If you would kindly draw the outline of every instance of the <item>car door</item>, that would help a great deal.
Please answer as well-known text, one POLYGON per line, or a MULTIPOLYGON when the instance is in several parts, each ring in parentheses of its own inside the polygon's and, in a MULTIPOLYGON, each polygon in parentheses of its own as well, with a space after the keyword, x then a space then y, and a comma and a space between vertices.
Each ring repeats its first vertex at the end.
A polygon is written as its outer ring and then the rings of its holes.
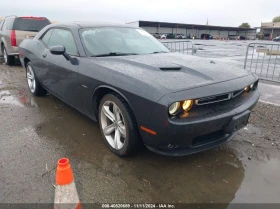
POLYGON ((47 70, 44 81, 44 85, 53 93, 71 105, 79 109, 82 107, 80 98, 79 97, 78 72, 79 66, 79 62, 73 63, 68 60, 62 55, 54 55, 50 53, 50 48, 53 46, 61 45, 65 47, 65 51, 71 58, 75 58, 78 62, 79 58, 79 55, 74 38, 70 30, 66 29, 59 28, 55 28, 50 37, 48 42, 47 47, 42 54, 43 58, 47 64, 47 70))

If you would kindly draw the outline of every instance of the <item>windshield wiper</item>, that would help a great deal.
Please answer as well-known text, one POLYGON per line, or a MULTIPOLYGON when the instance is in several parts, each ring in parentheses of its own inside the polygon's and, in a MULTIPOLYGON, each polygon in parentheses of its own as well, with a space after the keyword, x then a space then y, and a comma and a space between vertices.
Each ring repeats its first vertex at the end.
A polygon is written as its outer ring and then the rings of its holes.
POLYGON ((152 52, 151 54, 164 53, 168 53, 165 51, 154 51, 156 52, 152 52))
POLYGON ((135 55, 139 55, 135 53, 129 53, 115 52, 109 52, 111 53, 102 54, 94 55, 90 57, 100 57, 115 56, 122 56, 135 55))

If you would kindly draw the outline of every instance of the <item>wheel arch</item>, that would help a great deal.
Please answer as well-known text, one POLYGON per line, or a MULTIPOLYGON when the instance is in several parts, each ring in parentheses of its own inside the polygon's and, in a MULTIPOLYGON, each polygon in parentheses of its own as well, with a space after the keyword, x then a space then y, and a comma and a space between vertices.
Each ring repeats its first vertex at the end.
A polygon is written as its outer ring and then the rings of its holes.
POLYGON ((27 67, 27 63, 30 62, 30 59, 26 57, 23 59, 24 63, 24 67, 26 68, 27 67))
POLYGON ((124 99, 124 100, 128 105, 133 115, 135 122, 137 122, 135 116, 132 106, 128 99, 127 99, 125 95, 115 88, 108 85, 101 85, 97 87, 96 87, 93 92, 92 97, 92 101, 94 109, 94 113, 97 120, 98 122, 98 108, 101 100, 105 95, 109 93, 113 93, 117 94, 124 99))

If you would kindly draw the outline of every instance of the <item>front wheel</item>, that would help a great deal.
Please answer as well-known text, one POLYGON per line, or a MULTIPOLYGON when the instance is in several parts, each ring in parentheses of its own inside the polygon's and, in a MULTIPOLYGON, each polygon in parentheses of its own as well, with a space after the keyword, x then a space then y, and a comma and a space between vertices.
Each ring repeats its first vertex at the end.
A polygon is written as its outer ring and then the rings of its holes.
POLYGON ((31 62, 28 62, 26 66, 26 75, 28 86, 32 94, 36 96, 42 96, 46 95, 47 91, 42 87, 38 81, 34 72, 33 66, 32 66, 31 62))
POLYGON ((119 156, 126 156, 131 154, 136 151, 140 144, 139 136, 136 123, 132 112, 127 104, 120 96, 113 94, 106 94, 101 100, 99 107, 99 123, 101 132, 103 136, 105 142, 109 148, 112 152, 119 156))

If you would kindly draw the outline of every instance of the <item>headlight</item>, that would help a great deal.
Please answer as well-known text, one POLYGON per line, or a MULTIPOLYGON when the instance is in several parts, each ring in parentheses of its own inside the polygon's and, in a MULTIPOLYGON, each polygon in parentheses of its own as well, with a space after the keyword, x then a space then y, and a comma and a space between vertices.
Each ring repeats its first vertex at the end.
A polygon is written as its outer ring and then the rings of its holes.
POLYGON ((253 89, 254 85, 255 84, 251 84, 250 87, 250 89, 253 89))
POLYGON ((248 86, 243 89, 247 92, 249 92, 250 91, 250 87, 248 86))
POLYGON ((180 102, 176 102, 172 104, 171 104, 169 108, 169 114, 172 115, 176 115, 176 114, 180 108, 180 102))
POLYGON ((183 110, 187 112, 188 111, 190 110, 193 104, 193 100, 185 100, 182 105, 183 110))

